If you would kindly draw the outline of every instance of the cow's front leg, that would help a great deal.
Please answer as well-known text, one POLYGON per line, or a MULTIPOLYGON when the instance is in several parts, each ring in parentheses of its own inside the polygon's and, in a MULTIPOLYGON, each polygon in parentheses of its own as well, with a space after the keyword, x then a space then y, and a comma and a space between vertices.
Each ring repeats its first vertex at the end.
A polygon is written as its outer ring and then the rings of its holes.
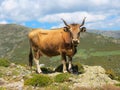
POLYGON ((42 73, 41 68, 40 70, 39 60, 35 58, 34 59, 37 69, 37 73, 42 73))
POLYGON ((66 73, 67 72, 66 63, 66 56, 63 52, 62 55, 62 59, 63 69, 63 73, 66 73))
POLYGON ((68 56, 69 62, 68 60, 69 64, 68 68, 69 72, 73 73, 72 64, 72 57, 68 56))

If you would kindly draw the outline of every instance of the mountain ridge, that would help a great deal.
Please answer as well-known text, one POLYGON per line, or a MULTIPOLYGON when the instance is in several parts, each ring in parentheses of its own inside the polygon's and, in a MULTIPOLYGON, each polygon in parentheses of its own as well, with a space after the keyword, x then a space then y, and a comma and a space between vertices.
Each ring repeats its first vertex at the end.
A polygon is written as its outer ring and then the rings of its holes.
POLYGON ((114 30, 116 31, 112 30, 107 31, 109 30, 100 30, 88 29, 88 32, 90 32, 103 35, 103 36, 112 37, 118 39, 120 38, 120 30, 114 30))

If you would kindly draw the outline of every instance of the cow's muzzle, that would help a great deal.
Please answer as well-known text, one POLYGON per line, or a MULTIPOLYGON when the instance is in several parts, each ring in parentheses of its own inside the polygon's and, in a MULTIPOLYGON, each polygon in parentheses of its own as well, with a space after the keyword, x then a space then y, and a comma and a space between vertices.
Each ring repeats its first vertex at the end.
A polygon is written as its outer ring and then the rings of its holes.
POLYGON ((80 43, 81 42, 77 39, 73 39, 72 41, 74 45, 75 44, 76 45, 80 43))

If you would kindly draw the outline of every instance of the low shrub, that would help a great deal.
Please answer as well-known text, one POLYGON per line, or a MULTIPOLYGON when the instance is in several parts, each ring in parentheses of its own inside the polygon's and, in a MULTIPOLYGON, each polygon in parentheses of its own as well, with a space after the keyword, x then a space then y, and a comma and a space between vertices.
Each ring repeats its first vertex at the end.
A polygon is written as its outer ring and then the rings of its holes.
POLYGON ((120 74, 117 78, 118 81, 120 81, 120 74))
POLYGON ((69 81, 70 74, 66 73, 61 73, 63 74, 59 74, 54 77, 54 81, 60 83, 67 81, 69 81))
POLYGON ((0 72, 0 79, 3 75, 4 74, 0 72))
POLYGON ((24 84, 26 85, 30 85, 35 86, 42 87, 50 85, 53 81, 50 77, 44 75, 40 75, 37 74, 33 75, 33 77, 25 80, 24 84))
POLYGON ((0 87, 0 90, 8 90, 4 87, 0 87))
POLYGON ((116 75, 114 71, 110 69, 111 70, 106 70, 105 74, 106 73, 111 79, 116 79, 116 75))
POLYGON ((120 83, 119 83, 115 84, 115 85, 120 87, 120 83))
POLYGON ((0 60, 0 66, 2 66, 6 67, 10 66, 10 64, 9 60, 2 58, 0 60))

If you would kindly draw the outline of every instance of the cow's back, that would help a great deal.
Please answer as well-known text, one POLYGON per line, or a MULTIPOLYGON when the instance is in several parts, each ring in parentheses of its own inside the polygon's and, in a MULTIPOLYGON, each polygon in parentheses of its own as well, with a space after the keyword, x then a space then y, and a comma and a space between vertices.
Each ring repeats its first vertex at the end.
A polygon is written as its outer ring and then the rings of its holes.
POLYGON ((31 42, 34 47, 35 48, 39 48, 39 49, 41 52, 42 53, 48 56, 55 56, 60 54, 61 47, 62 49, 63 47, 64 41, 62 36, 63 30, 62 29, 56 30, 49 30, 37 29, 33 29, 28 35, 31 42))

